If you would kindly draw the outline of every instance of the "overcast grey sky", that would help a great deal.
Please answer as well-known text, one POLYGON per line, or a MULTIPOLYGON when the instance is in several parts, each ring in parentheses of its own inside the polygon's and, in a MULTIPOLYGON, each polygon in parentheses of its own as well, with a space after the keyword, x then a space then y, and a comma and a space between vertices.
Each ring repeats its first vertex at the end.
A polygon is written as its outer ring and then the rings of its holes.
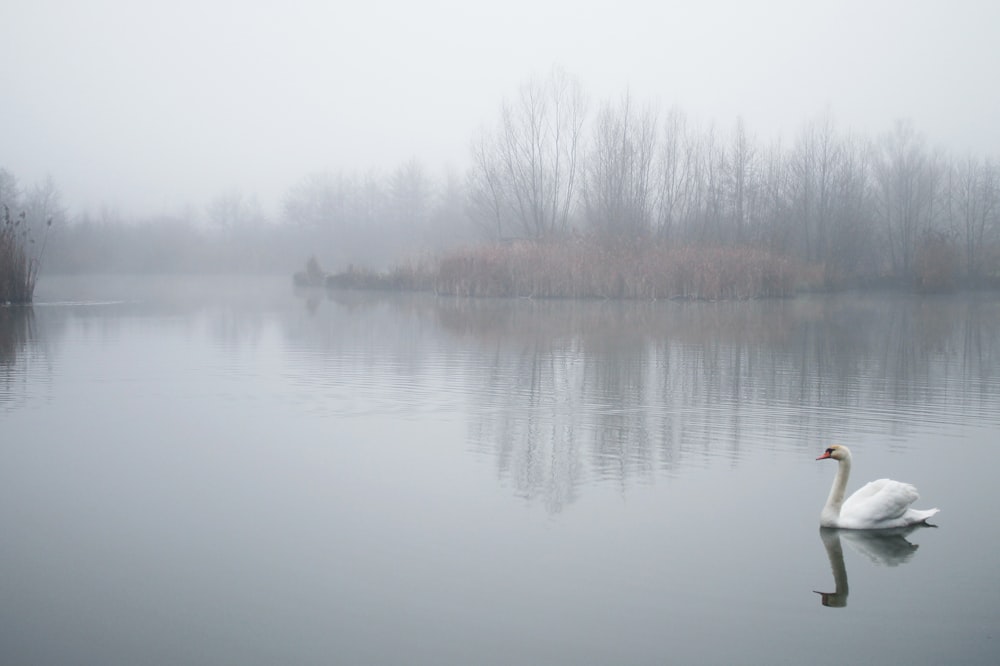
POLYGON ((635 97, 681 107, 692 120, 729 130, 739 115, 761 139, 780 134, 790 141, 803 123, 829 108, 839 126, 875 135, 890 128, 896 118, 910 118, 931 142, 957 153, 1000 156, 1000 1, 780 1, 776 2, 517 0, 490 3, 456 0, 324 2, 308 0, 255 1, 7 0, 0 7, 0 166, 14 172, 25 186, 51 173, 72 213, 109 204, 128 216, 175 212, 189 204, 201 209, 213 196, 236 189, 256 195, 271 213, 288 187, 309 173, 322 170, 390 169, 413 157, 435 172, 449 166, 464 170, 470 140, 479 126, 494 123, 501 100, 528 78, 558 65, 577 77, 592 100, 616 96, 628 87, 635 97))

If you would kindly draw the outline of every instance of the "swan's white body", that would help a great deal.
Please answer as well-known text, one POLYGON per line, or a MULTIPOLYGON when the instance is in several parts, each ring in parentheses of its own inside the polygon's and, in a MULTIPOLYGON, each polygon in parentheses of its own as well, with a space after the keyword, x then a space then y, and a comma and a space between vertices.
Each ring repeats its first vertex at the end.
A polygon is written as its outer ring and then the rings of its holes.
POLYGON ((837 460, 839 465, 828 500, 822 511, 820 523, 823 527, 847 529, 889 529, 924 523, 940 509, 918 510, 909 507, 920 497, 913 485, 888 479, 880 479, 866 484, 845 500, 844 496, 851 467, 851 452, 846 446, 832 445, 816 460, 829 459, 837 460))

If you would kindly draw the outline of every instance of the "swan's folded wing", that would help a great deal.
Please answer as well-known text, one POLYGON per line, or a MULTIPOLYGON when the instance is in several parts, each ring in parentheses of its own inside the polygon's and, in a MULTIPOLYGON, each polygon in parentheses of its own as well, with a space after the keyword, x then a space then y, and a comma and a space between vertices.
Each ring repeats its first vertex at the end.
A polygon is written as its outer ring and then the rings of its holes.
POLYGON ((901 517, 906 511, 919 497, 916 489, 913 485, 888 479, 880 479, 866 484, 844 501, 841 511, 841 517, 849 516, 854 519, 879 522, 901 517))

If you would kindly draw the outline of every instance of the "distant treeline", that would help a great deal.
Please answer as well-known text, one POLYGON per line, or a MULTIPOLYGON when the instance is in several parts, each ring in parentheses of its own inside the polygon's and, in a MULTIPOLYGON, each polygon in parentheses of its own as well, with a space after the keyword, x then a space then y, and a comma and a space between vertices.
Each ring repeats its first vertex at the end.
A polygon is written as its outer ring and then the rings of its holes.
POLYGON ((221 194, 204 208, 146 220, 125 220, 110 210, 70 215, 62 209, 53 183, 22 191, 11 174, 0 170, 0 201, 14 210, 29 210, 29 220, 55 220, 42 272, 141 271, 294 271, 312 254, 329 269, 377 270, 440 259, 440 269, 461 283, 454 266, 485 266, 484 257, 507 257, 523 280, 534 266, 523 262, 529 255, 543 262, 535 284, 552 278, 553 262, 587 262, 589 274, 609 276, 599 291, 644 293, 652 277, 647 262, 709 257, 755 266, 762 256, 793 267, 793 283, 822 287, 878 282, 915 284, 923 289, 945 289, 957 284, 1000 284, 1000 164, 991 156, 952 156, 933 148, 912 125, 902 120, 877 137, 865 137, 837 127, 830 114, 805 122, 788 142, 761 143, 740 119, 728 128, 698 126, 677 109, 663 111, 627 95, 593 104, 572 77, 556 69, 546 77, 529 81, 500 106, 497 122, 473 138, 468 171, 435 178, 415 159, 390 172, 308 174, 287 191, 277 216, 266 215, 253 197, 234 192, 221 194), (638 264, 622 260, 621 248, 643 248, 645 277, 620 272, 638 264), (570 256, 558 246, 577 247, 583 254, 570 256), (618 262, 600 269, 588 263, 603 260, 618 262))
POLYGON ((676 108, 664 114, 625 95, 599 104, 593 116, 575 80, 556 70, 545 79, 526 82, 515 98, 504 103, 496 127, 483 132, 474 144, 468 196, 479 221, 491 220, 496 236, 547 237, 578 228, 603 238, 653 240, 674 246, 757 247, 816 268, 830 286, 862 280, 907 280, 926 288, 947 288, 953 280, 996 281, 1000 278, 1000 166, 993 157, 952 157, 929 147, 924 137, 904 120, 874 139, 838 129, 829 113, 803 125, 788 146, 780 142, 762 146, 740 119, 727 131, 696 127, 676 108))

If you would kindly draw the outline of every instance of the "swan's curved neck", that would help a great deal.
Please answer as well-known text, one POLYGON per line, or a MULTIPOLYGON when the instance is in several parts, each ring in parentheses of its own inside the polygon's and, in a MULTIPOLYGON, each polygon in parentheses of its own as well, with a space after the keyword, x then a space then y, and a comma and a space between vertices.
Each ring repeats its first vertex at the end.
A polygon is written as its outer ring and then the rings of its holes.
POLYGON ((829 513, 835 516, 839 516, 840 510, 843 503, 847 484, 851 468, 851 459, 849 457, 838 460, 838 469, 824 510, 824 514, 829 513))

